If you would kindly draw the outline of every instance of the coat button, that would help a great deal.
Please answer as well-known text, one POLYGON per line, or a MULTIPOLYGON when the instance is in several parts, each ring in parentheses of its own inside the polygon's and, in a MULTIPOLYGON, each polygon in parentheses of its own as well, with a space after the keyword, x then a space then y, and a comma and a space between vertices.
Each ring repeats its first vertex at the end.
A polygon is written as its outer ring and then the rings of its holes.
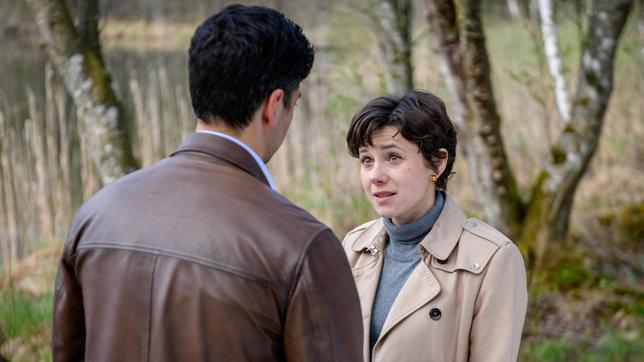
POLYGON ((473 228, 477 226, 477 223, 474 221, 468 221, 466 225, 469 227, 473 228))
POLYGON ((475 261, 472 265, 472 267, 476 270, 478 270, 480 267, 480 263, 476 262, 475 261))
POLYGON ((434 320, 439 320, 441 317, 441 311, 437 308, 432 308, 429 313, 430 317, 434 320))
POLYGON ((426 256, 427 252, 425 248, 422 246, 418 246, 418 249, 419 253, 422 257, 426 256))

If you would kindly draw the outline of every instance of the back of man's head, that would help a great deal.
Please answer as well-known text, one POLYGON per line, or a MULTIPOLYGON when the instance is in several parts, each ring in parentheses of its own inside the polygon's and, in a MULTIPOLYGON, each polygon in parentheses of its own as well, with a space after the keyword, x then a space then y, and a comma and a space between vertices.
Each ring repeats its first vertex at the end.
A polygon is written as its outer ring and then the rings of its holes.
POLYGON ((298 25, 277 11, 263 7, 255 6, 231 5, 206 20, 198 26, 192 38, 189 53, 189 83, 193 109, 197 117, 205 123, 212 123, 216 121, 226 122, 228 126, 242 130, 249 124, 252 116, 264 99, 274 90, 281 89, 285 92, 284 105, 289 106, 292 93, 309 74, 314 60, 314 50, 298 25))

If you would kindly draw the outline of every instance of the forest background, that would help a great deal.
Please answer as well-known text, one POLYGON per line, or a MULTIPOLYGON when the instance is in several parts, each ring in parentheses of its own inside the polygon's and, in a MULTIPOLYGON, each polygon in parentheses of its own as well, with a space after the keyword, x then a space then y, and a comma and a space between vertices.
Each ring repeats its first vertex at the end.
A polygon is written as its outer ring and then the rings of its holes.
MULTIPOLYGON (((278 8, 301 25, 316 48, 316 61, 311 75, 301 86, 303 94, 285 143, 269 165, 280 192, 331 226, 340 239, 350 228, 376 216, 359 187, 358 162, 347 155, 344 140, 352 114, 373 97, 410 88, 426 89, 442 97, 459 126, 460 148, 448 191, 470 215, 482 218, 507 232, 520 246, 528 265, 530 301, 520 356, 520 361, 635 361, 644 354, 644 169, 641 165, 644 154, 644 4, 635 1, 617 38, 614 59, 600 74, 612 77, 605 111, 594 111, 580 95, 585 87, 584 51, 592 48, 595 4, 609 1, 568 0, 551 2, 560 78, 552 75, 552 52, 545 43, 542 0, 504 0, 456 1, 458 16, 452 19, 456 35, 449 43, 449 14, 442 5, 452 1, 390 0, 318 0, 303 2, 277 0, 252 3, 278 8), (556 173, 556 167, 578 155, 561 136, 569 133, 584 136, 596 132, 597 143, 571 186, 561 191, 569 206, 540 222, 562 227, 536 228, 553 231, 538 239, 534 225, 525 224, 526 215, 534 215, 533 201, 546 194, 539 181, 556 173), (468 43, 468 36, 482 34, 489 67, 468 73, 473 60, 481 59, 479 44, 468 43), (473 157, 503 147, 503 159, 473 157), (483 27, 479 30, 464 20, 478 17, 483 27), (591 127, 577 127, 584 117, 595 120, 591 127), (480 185, 491 179, 493 194, 480 185), (491 211, 484 206, 496 203, 501 206, 491 211), (483 134, 482 143, 471 134, 483 134), (498 113, 489 121, 485 115, 498 113)), ((0 0, 0 247, 0 357, 18 361, 49 360, 53 280, 58 257, 70 220, 77 207, 109 180, 94 146, 102 125, 78 109, 78 94, 65 88, 65 75, 45 46, 32 9, 35 1, 0 0)), ((134 168, 149 165, 171 153, 195 124, 187 89, 186 51, 194 28, 201 20, 231 2, 199 0, 100 0, 98 10, 97 35, 123 121, 123 128, 134 168)), ((73 16, 81 18, 83 0, 67 0, 73 16)))

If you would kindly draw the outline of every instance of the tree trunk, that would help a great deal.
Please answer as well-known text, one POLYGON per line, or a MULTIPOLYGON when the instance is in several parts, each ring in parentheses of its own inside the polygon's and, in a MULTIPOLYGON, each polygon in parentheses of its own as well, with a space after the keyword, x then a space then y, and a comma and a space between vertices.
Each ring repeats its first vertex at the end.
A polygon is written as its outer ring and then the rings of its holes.
MULTIPOLYGON (((461 137, 465 134, 465 139, 469 140, 471 136, 465 120, 470 119, 471 111, 467 102, 465 80, 463 73, 461 54, 459 42, 460 35, 456 9, 453 1, 438 1, 428 0, 427 5, 428 10, 427 15, 432 35, 432 48, 438 57, 439 69, 448 91, 451 111, 451 117, 454 122, 461 137)), ((466 152, 469 141, 460 144, 466 152)))
POLYGON ((521 17, 521 13, 519 5, 517 0, 506 0, 507 9, 512 19, 520 19, 521 17))
POLYGON ((410 90, 414 88, 412 62, 411 13, 412 5, 411 0, 382 0, 378 6, 377 13, 378 23, 376 24, 381 34, 378 41, 378 45, 381 50, 385 64, 388 87, 389 92, 402 92, 410 90))
POLYGON ((612 90, 615 54, 619 38, 633 5, 633 0, 595 0, 591 12, 588 31, 582 44, 581 60, 579 78, 570 121, 566 126, 555 145, 551 147, 550 158, 533 189, 533 196, 531 200, 521 236, 519 240, 527 245, 534 245, 536 254, 536 263, 540 265, 547 251, 549 241, 563 240, 567 233, 575 190, 597 148, 604 122, 604 116, 612 90))
POLYGON ((568 91, 565 79, 562 73, 561 59, 559 55, 559 48, 557 44, 557 35, 556 26, 554 20, 552 0, 537 0, 540 18, 542 36, 544 43, 544 49, 551 76, 554 84, 555 98, 558 110, 561 117, 565 122, 569 122, 570 118, 570 107, 568 95, 568 91))
POLYGON ((48 55, 63 80, 68 91, 72 96, 83 127, 82 136, 86 138, 88 147, 83 151, 89 153, 98 170, 104 185, 139 167, 133 155, 123 109, 112 88, 110 76, 105 66, 99 44, 97 25, 98 7, 97 0, 87 0, 81 10, 81 24, 77 29, 74 25, 69 10, 63 0, 25 0, 32 9, 48 55))
POLYGON ((441 70, 456 109, 455 122, 461 135, 461 142, 467 162, 470 182, 478 197, 479 205, 485 215, 487 220, 508 234, 516 234, 519 230, 516 220, 522 218, 524 207, 518 191, 515 179, 509 164, 500 131, 501 120, 496 108, 490 76, 491 71, 485 45, 485 37, 480 16, 480 1, 466 0, 460 3, 462 23, 458 22, 457 8, 453 1, 428 0, 429 18, 434 40, 434 46, 441 60, 441 70))
POLYGON ((4 143, 5 137, 9 136, 7 133, 5 126, 4 114, 0 110, 0 254, 2 258, 2 271, 7 278, 10 274, 11 268, 11 253, 10 232, 11 226, 9 216, 10 210, 8 206, 8 201, 9 195, 5 184, 7 179, 13 177, 5 172, 4 159, 10 147, 5 147, 4 143))
POLYGON ((470 180, 482 203, 482 209, 490 222, 512 236, 533 257, 529 261, 540 265, 547 250, 548 242, 562 242, 566 236, 575 190, 597 147, 603 124, 603 119, 612 89, 613 65, 617 43, 628 14, 632 8, 632 0, 595 0, 590 19, 588 33, 582 43, 580 78, 571 113, 571 119, 552 148, 550 159, 533 184, 533 191, 527 203, 523 202, 519 194, 514 176, 507 159, 500 130, 501 120, 496 108, 490 76, 490 70, 480 12, 480 2, 476 0, 462 0, 457 5, 451 0, 428 0, 429 20, 434 38, 434 48, 439 56, 441 71, 455 107, 455 121, 460 133, 470 172, 476 175, 470 180))

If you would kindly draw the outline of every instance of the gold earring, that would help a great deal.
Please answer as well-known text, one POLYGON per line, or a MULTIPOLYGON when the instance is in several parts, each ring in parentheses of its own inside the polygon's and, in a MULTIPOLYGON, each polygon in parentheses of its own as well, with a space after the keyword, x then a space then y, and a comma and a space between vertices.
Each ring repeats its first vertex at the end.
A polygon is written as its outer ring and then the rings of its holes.
POLYGON ((437 176, 436 175, 432 175, 431 178, 431 182, 434 184, 436 184, 437 180, 437 176))

